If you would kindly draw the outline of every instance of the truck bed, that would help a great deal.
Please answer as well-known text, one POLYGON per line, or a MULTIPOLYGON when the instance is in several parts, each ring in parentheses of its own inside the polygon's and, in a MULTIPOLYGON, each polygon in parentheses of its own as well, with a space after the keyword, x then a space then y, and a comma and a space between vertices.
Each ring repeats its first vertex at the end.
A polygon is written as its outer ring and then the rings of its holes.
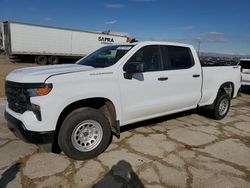
POLYGON ((230 82, 231 83, 235 83, 236 80, 239 83, 236 83, 233 89, 232 97, 236 97, 238 92, 240 88, 240 66, 236 65, 237 66, 213 66, 209 65, 211 66, 202 66, 203 81, 202 84, 202 98, 199 104, 200 106, 204 106, 210 104, 212 104, 215 98, 217 93, 213 91, 217 90, 221 84, 230 82))

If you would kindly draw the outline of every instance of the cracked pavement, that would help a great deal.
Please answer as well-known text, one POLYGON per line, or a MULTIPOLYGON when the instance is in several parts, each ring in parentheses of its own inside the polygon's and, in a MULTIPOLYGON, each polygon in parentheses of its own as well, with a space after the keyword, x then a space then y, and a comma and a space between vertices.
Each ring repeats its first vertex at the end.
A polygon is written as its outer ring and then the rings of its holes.
POLYGON ((190 111, 123 127, 120 140, 114 137, 112 143, 104 153, 93 159, 84 161, 77 161, 70 159, 63 154, 59 154, 40 152, 37 146, 25 143, 16 138, 7 128, 3 115, 5 101, 0 99, 0 187, 16 188, 21 187, 101 187, 145 187, 149 188, 174 187, 250 187, 250 94, 241 94, 241 96, 232 101, 232 106, 227 117, 221 121, 216 121, 197 114, 196 111, 190 111))

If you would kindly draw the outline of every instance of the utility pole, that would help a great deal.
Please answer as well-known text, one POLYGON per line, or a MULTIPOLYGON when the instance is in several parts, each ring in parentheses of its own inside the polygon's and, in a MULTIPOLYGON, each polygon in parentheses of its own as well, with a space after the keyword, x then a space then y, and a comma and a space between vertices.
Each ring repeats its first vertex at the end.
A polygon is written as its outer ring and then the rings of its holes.
POLYGON ((200 54, 200 48, 201 40, 197 40, 198 44, 198 57, 200 54))

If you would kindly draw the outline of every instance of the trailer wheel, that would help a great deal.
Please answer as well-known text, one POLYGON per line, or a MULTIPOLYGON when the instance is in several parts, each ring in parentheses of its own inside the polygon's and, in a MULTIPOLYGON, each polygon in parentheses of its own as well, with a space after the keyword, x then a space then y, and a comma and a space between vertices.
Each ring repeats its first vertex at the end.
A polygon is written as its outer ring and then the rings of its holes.
POLYGON ((35 60, 37 64, 42 65, 46 65, 48 61, 48 58, 45 56, 36 56, 35 60))
POLYGON ((50 56, 48 59, 49 64, 58 64, 59 62, 59 58, 56 56, 50 56))

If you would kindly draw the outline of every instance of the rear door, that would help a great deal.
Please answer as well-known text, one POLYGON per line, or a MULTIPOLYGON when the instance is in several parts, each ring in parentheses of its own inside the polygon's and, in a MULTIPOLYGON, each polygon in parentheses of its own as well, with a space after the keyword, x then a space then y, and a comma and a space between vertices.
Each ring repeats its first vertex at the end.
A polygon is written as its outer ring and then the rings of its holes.
POLYGON ((196 63, 195 62, 190 48, 186 47, 176 46, 161 46, 162 52, 164 55, 164 67, 165 71, 161 72, 162 73, 161 77, 168 78, 165 83, 165 87, 162 87, 162 91, 165 95, 165 99, 164 103, 166 107, 166 111, 172 112, 195 108, 201 98, 202 77, 201 72, 201 68, 200 64, 196 63))

